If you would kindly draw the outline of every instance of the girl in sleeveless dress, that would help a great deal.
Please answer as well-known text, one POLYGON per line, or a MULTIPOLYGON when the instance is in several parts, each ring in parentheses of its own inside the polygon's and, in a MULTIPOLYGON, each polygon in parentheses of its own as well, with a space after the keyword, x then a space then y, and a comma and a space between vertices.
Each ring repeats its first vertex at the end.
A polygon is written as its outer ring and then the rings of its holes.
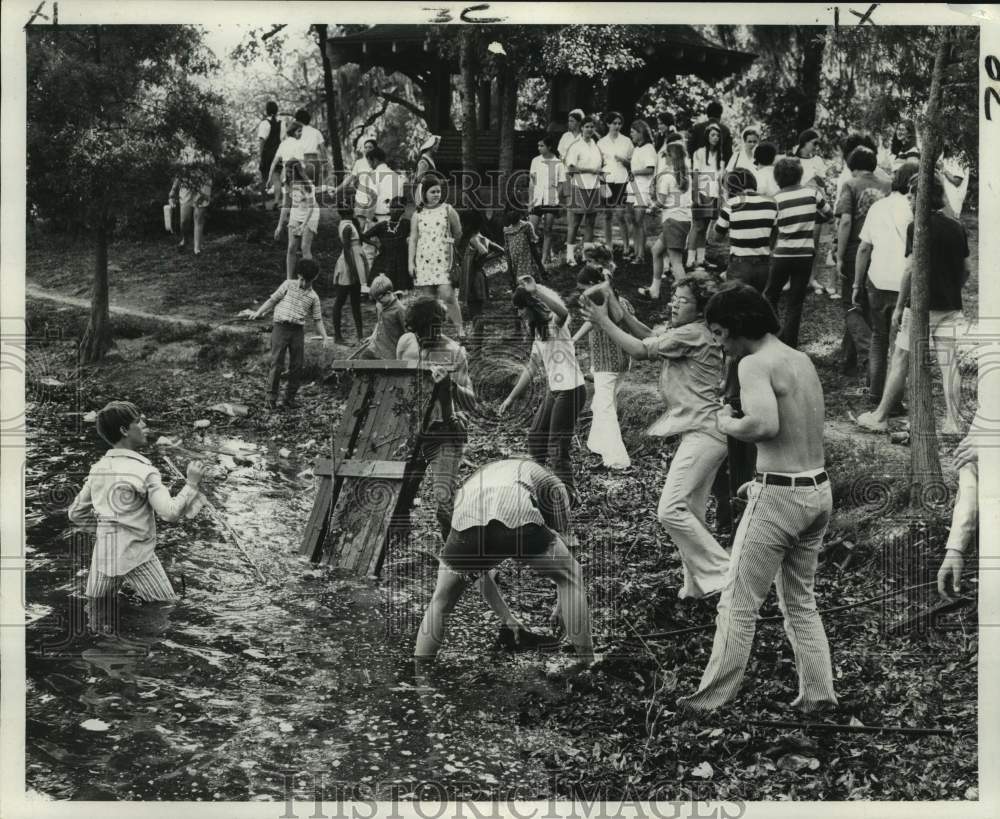
POLYGON ((461 236, 461 225, 459 215, 452 206, 444 201, 443 182, 435 176, 427 176, 420 184, 420 193, 423 204, 419 206, 412 219, 409 245, 409 265, 414 277, 414 284, 419 293, 436 296, 445 303, 447 313, 456 327, 460 338, 464 335, 463 321, 455 287, 457 280, 455 252, 455 244, 461 236))
POLYGON ((345 343, 341 327, 341 316, 345 301, 350 298, 352 314, 359 343, 365 339, 363 328, 361 308, 361 294, 368 291, 368 282, 370 274, 367 257, 363 250, 358 222, 352 208, 345 207, 339 210, 340 220, 338 231, 343 250, 337 262, 334 273, 334 286, 335 294, 333 308, 334 340, 339 343, 345 343))

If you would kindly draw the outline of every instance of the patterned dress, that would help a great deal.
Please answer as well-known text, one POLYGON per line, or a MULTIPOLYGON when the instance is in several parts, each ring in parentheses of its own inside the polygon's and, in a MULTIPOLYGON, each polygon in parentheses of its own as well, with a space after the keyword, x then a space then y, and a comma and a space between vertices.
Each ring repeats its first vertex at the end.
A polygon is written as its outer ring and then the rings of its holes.
POLYGON ((414 282, 415 286, 436 286, 450 283, 450 275, 453 263, 453 241, 449 220, 449 206, 442 204, 432 208, 424 208, 416 212, 413 218, 418 230, 415 258, 414 282))
POLYGON ((505 246, 508 257, 509 274, 511 278, 512 286, 516 286, 518 276, 530 275, 537 279, 544 279, 544 271, 539 262, 536 248, 532 245, 535 235, 532 225, 528 222, 523 220, 514 225, 508 226, 503 228, 505 246))

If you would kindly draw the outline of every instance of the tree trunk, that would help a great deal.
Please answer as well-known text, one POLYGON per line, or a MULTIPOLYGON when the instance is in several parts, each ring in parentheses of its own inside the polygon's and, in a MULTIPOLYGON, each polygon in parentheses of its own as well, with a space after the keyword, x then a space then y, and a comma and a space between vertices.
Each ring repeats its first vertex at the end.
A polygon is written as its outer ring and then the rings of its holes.
POLYGON ((80 358, 82 363, 98 363, 112 346, 112 336, 109 312, 108 259, 108 228, 106 218, 102 215, 95 232, 96 255, 90 317, 80 345, 80 358))
POLYGON ((805 39, 803 46, 803 58, 799 72, 799 87, 802 93, 802 101, 797 107, 795 129, 800 132, 813 126, 815 122, 817 103, 820 93, 823 58, 827 39, 825 31, 816 35, 816 29, 809 27, 803 32, 801 28, 799 35, 805 39))
POLYGON ((327 24, 320 25, 315 26, 321 54, 323 73, 326 115, 331 151, 331 155, 334 171, 339 173, 344 171, 344 163, 336 112, 336 102, 331 63, 327 51, 327 24))
POLYGON ((513 170, 514 160, 515 127, 518 87, 518 80, 516 69, 509 64, 510 58, 506 58, 502 73, 502 95, 500 117, 499 150, 499 169, 501 181, 502 202, 512 201, 514 191, 506 189, 513 170))
POLYGON ((909 380, 910 388, 909 414, 910 424, 910 507, 917 510, 923 506, 923 490, 942 480, 935 426, 931 375, 926 353, 929 343, 929 308, 930 242, 929 229, 931 209, 930 195, 935 172, 935 161, 941 149, 941 134, 939 116, 941 104, 943 71, 949 48, 947 29, 942 29, 933 67, 930 92, 921 129, 922 146, 919 170, 919 184, 914 216, 914 263, 911 277, 910 306, 911 311, 909 380))
POLYGON ((480 131, 488 131, 490 128, 490 115, 492 104, 491 98, 492 94, 492 88, 490 79, 481 79, 478 83, 476 108, 477 114, 478 127, 480 131))
POLYGON ((476 46, 478 38, 474 27, 468 26, 461 31, 460 60, 462 99, 461 147, 463 171, 474 173, 477 169, 477 135, 478 125, 476 115, 476 99, 478 88, 476 73, 476 46))

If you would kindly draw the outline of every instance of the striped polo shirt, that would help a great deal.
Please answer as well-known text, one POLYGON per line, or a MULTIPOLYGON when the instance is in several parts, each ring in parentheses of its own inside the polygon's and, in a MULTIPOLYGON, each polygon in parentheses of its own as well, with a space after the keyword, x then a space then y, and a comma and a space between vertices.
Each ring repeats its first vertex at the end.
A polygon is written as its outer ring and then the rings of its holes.
POLYGON ((507 459, 488 464, 471 475, 456 493, 452 521, 452 530, 461 531, 498 521, 513 530, 530 523, 547 527, 565 533, 570 530, 570 504, 568 494, 563 482, 547 469, 531 459, 507 459))
POLYGON ((739 257, 757 256, 768 256, 770 252, 770 239, 776 215, 775 200, 752 191, 748 191, 732 198, 721 209, 716 226, 716 231, 721 234, 730 233, 730 254, 739 257))
POLYGON ((774 257, 805 257, 815 255, 813 235, 817 216, 824 222, 832 218, 832 210, 821 191, 815 188, 803 186, 781 189, 775 196, 777 208, 777 224, 778 234, 774 252, 774 257))
POLYGON ((285 322, 304 325, 305 321, 309 317, 318 322, 322 320, 320 298, 311 285, 302 289, 301 280, 285 280, 269 299, 267 304, 278 303, 274 310, 273 319, 275 323, 285 322))

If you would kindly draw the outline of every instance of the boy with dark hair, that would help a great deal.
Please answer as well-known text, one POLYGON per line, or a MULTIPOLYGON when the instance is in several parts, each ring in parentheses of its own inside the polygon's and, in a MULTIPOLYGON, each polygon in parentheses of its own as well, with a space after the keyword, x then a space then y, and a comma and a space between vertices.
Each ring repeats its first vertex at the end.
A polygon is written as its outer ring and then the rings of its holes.
POLYGON ((721 209, 714 228, 717 235, 730 234, 730 252, 726 275, 727 280, 745 282, 759 291, 763 290, 767 282, 771 254, 770 238, 776 213, 776 206, 773 200, 758 193, 756 176, 747 168, 737 168, 726 173, 727 202, 721 209))
POLYGON ((304 354, 304 325, 307 317, 312 317, 324 344, 330 340, 323 322, 320 298, 311 285, 320 271, 314 260, 308 259, 299 259, 296 266, 297 281, 286 279, 262 306, 248 316, 248 320, 255 320, 274 308, 274 314, 271 341, 271 363, 269 376, 267 405, 269 410, 277 409, 281 373, 287 349, 289 360, 288 380, 285 393, 284 407, 291 409, 298 407, 295 397, 298 389, 304 354))
POLYGON ((757 193, 773 199, 779 189, 774 176, 774 164, 777 154, 777 148, 772 142, 761 142, 754 150, 753 158, 756 166, 755 175, 757 182, 757 193))
POLYGON ((706 132, 709 125, 716 125, 720 130, 720 139, 719 148, 722 162, 727 163, 731 157, 733 149, 732 135, 727 126, 721 123, 721 118, 723 111, 723 106, 716 100, 712 100, 707 105, 705 111, 707 119, 694 125, 691 130, 688 142, 688 155, 693 157, 695 150, 706 145, 706 132))
POLYGON ((844 184, 835 208, 835 215, 839 218, 837 238, 837 268, 841 278, 841 304, 845 311, 845 330, 841 346, 843 371, 849 375, 860 369, 867 374, 871 334, 867 293, 861 292, 855 305, 853 297, 857 252, 860 245, 860 235, 868 210, 874 202, 889 194, 892 183, 877 178, 874 173, 877 163, 875 152, 864 145, 858 145, 847 158, 847 165, 853 175, 844 184))
POLYGON ((268 183, 273 183, 275 192, 274 197, 275 208, 280 204, 280 193, 281 187, 280 174, 272 173, 272 164, 279 145, 284 138, 284 123, 277 118, 278 106, 276 102, 272 100, 266 103, 265 110, 265 118, 258 124, 257 133, 259 149, 259 167, 262 183, 262 203, 266 208, 268 183))
POLYGON ((821 383, 808 356, 785 345, 775 335, 779 325, 768 302, 750 286, 732 285, 713 296, 706 307, 705 319, 711 332, 728 356, 740 359, 739 376, 742 418, 725 406, 716 415, 717 430, 728 436, 757 444, 757 476, 741 489, 749 498, 748 508, 734 538, 728 573, 718 606, 713 651, 695 694, 677 699, 679 708, 700 712, 713 710, 737 696, 748 661, 760 607, 774 581, 799 676, 799 691, 793 705, 808 713, 836 705, 829 647, 815 599, 814 577, 822 541, 832 513, 832 495, 829 477, 824 469, 823 427, 824 401, 821 383))
POLYGON ((780 333, 781 341, 797 349, 803 304, 807 293, 815 255, 814 227, 817 222, 828 222, 832 217, 832 210, 820 188, 801 186, 803 167, 797 158, 782 158, 774 165, 774 179, 780 190, 774 197, 776 206, 775 228, 777 236, 772 254, 771 267, 764 295, 776 313, 781 294, 786 283, 790 283, 785 312, 785 320, 780 333))
POLYGON ((122 401, 111 401, 97 414, 97 432, 112 447, 91 469, 87 479, 68 511, 68 517, 73 524, 97 534, 86 589, 87 597, 99 598, 119 591, 123 583, 128 583, 143 601, 174 602, 177 598, 156 554, 156 515, 169 522, 178 521, 198 496, 198 488, 203 476, 203 464, 199 461, 189 462, 187 469, 187 484, 174 498, 164 486, 159 471, 137 450, 146 444, 147 429, 145 419, 134 403, 122 401))

